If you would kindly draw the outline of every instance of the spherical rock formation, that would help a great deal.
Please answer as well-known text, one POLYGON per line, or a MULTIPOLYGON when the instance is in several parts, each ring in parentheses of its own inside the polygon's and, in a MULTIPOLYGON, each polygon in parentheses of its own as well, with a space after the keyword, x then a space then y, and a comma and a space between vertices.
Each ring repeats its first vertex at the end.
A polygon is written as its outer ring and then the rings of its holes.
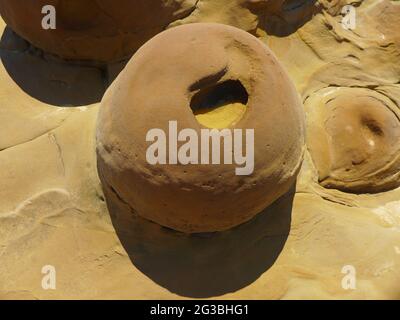
POLYGON ((66 59, 93 60, 101 62, 107 62, 127 58, 149 39, 161 31, 173 21, 187 16, 194 10, 196 0, 174 0, 170 1, 156 0, 26 0, 0 0, 0 12, 4 20, 14 31, 37 47, 45 51, 59 56, 66 59), (42 12, 42 8, 47 5, 53 5, 56 11, 56 29, 45 30, 42 26, 42 21, 45 16, 42 12))
POLYGON ((400 113, 398 107, 388 98, 381 94, 369 89, 336 88, 326 90, 320 94, 318 100, 311 101, 307 108, 309 112, 308 121, 308 144, 311 155, 318 172, 320 184, 327 188, 333 188, 347 192, 360 193, 374 193, 388 190, 400 186, 400 113))
POLYGON ((296 91, 287 74, 269 49, 260 41, 248 33, 230 26, 210 23, 199 23, 175 27, 156 36, 139 50, 109 89, 103 99, 98 119, 97 140, 98 170, 104 189, 114 194, 140 216, 164 226, 187 233, 222 231, 246 222, 290 189, 294 182, 302 162, 304 147, 304 116, 301 102, 296 91), (205 138, 212 130, 223 134, 219 147, 214 140, 205 138), (155 162, 147 156, 155 142, 160 146, 155 154, 159 161, 155 162), (251 152, 254 151, 254 166, 246 173, 236 171, 246 166, 251 167, 251 152), (237 161, 239 154, 246 158, 246 163, 237 161), (163 148, 163 134, 166 141, 163 148))

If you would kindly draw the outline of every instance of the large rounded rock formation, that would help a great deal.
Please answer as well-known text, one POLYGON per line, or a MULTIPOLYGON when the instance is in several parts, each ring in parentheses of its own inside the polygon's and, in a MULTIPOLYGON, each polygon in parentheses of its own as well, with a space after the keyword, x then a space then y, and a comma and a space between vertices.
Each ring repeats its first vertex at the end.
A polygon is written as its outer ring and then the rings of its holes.
POLYGON ((109 89, 104 97, 98 119, 97 140, 98 170, 105 190, 114 194, 140 216, 164 226, 187 233, 222 231, 246 222, 289 190, 295 181, 302 162, 304 147, 304 118, 302 106, 297 93, 287 74, 270 50, 256 38, 248 33, 230 26, 208 23, 200 23, 175 27, 156 36, 139 50, 109 89), (212 139, 206 140, 204 133, 212 133, 211 129, 223 135, 218 144, 212 139), (149 152, 156 142, 159 146, 153 156, 159 160, 149 159, 149 152))
POLYGON ((173 21, 187 16, 194 10, 196 0, 174 0, 170 1, 156 0, 51 0, 0 0, 0 13, 7 24, 18 34, 40 49, 66 59, 93 60, 101 62, 109 62, 129 57, 142 45, 153 36, 160 32, 173 21), (53 5, 56 11, 56 29, 45 30, 42 26, 42 19, 46 16, 42 12, 42 8, 47 5, 53 5))

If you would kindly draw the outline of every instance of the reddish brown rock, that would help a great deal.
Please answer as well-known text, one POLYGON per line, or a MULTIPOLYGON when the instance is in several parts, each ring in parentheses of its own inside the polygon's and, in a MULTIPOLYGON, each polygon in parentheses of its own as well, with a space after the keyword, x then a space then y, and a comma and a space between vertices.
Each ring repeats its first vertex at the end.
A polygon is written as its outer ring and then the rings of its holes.
POLYGON ((14 31, 37 47, 66 59, 92 60, 107 62, 127 58, 137 50, 142 44, 161 31, 173 21, 185 17, 191 13, 195 7, 195 0, 175 0, 166 2, 161 0, 83 0, 0 0, 0 12, 4 20, 14 31), (53 5, 56 10, 57 25, 55 30, 43 30, 42 25, 42 20, 44 16, 41 9, 46 5, 53 5))
POLYGON ((303 109, 297 93, 288 76, 270 50, 256 38, 241 30, 221 24, 191 24, 174 28, 155 37, 139 50, 105 95, 98 120, 97 137, 98 167, 104 188, 111 190, 141 216, 164 226, 188 233, 226 230, 247 221, 286 192, 293 184, 302 161, 303 149, 303 109), (236 122, 228 126, 228 133, 235 129, 254 129, 254 172, 247 176, 240 176, 235 173, 236 164, 207 165, 201 164, 177 165, 150 165, 146 159, 146 151, 151 144, 145 140, 150 129, 159 128, 168 133, 169 121, 177 121, 178 129, 193 128, 200 137, 203 126, 197 121, 192 109, 193 105, 213 107, 213 100, 227 99, 230 103, 245 104, 245 114, 236 122))

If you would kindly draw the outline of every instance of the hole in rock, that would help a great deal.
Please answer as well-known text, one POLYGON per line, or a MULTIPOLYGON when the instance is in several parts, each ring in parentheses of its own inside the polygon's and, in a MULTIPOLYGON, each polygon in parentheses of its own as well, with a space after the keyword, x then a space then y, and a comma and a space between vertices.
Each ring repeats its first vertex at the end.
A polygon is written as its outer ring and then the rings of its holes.
POLYGON ((379 136, 383 136, 384 133, 381 127, 378 122, 372 119, 362 119, 362 124, 366 127, 375 135, 379 136))
POLYGON ((198 122, 205 127, 218 129, 227 128, 238 123, 246 111, 249 96, 245 88, 239 80, 229 80, 202 89, 194 95, 191 101, 191 108, 198 122))

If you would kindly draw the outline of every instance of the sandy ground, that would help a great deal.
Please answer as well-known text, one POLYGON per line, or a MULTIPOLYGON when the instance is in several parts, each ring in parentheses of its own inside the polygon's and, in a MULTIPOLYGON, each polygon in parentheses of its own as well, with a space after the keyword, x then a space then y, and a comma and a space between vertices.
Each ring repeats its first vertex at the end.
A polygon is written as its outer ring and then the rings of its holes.
MULTIPOLYGON (((308 298, 329 299, 400 298, 400 188, 377 194, 356 195, 322 188, 317 182, 316 171, 308 153, 295 189, 247 223, 225 233, 186 236, 138 219, 114 224, 111 218, 120 209, 117 202, 106 205, 97 174, 94 137, 99 101, 107 85, 120 66, 110 66, 106 70, 65 64, 34 49, 9 31, 0 19, 1 46, 0 83, 0 299, 170 299, 193 298, 254 299, 291 299, 308 298), (57 290, 44 290, 41 285, 44 265, 53 265, 57 272, 57 290), (345 290, 342 286, 342 268, 348 265, 355 266, 357 282, 356 290, 345 290)), ((257 29, 258 36, 269 45, 283 63, 294 81, 306 105, 327 90, 339 90, 344 87, 364 87, 382 93, 400 106, 399 38, 394 39, 391 46, 379 43, 381 35, 391 36, 389 29, 376 30, 376 37, 365 38, 361 30, 358 34, 340 29, 338 17, 319 14, 295 32, 285 37, 269 36, 257 29)), ((379 9, 374 9, 381 1, 365 1, 360 8, 360 24, 375 30, 368 19, 377 19, 379 9)), ((226 21, 225 12, 214 18, 204 0, 204 6, 189 19, 210 20, 236 25, 236 21, 226 21)), ((238 25, 244 29, 253 29, 253 20, 244 15, 238 25)))

